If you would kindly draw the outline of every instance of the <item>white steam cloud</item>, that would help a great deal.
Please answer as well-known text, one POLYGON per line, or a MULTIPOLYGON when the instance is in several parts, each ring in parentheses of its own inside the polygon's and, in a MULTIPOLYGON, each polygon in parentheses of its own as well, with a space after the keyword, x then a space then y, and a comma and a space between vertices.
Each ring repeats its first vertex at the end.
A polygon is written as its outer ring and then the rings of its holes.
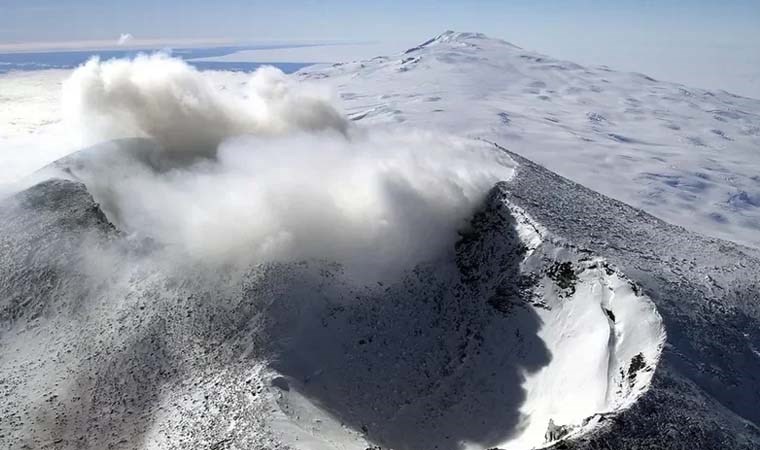
POLYGON ((63 85, 64 118, 77 129, 82 130, 84 142, 96 142, 103 139, 140 136, 154 139, 168 155, 175 157, 213 156, 218 145, 227 137, 246 134, 275 135, 297 130, 333 129, 345 132, 348 126, 346 121, 333 105, 326 91, 312 86, 307 87, 296 84, 275 67, 265 67, 256 71, 240 96, 215 87, 208 78, 181 60, 161 54, 139 56, 132 60, 111 60, 103 62, 93 59, 75 71, 63 85))
POLYGON ((83 156, 87 164, 78 164, 74 174, 82 179, 120 229, 146 234, 171 247, 177 247, 205 261, 224 262, 292 261, 312 258, 343 262, 357 273, 377 277, 438 256, 451 248, 456 236, 493 184, 512 175, 512 160, 485 144, 433 133, 351 127, 335 107, 330 94, 317 86, 297 83, 273 67, 257 70, 240 95, 218 88, 184 62, 160 55, 105 62, 93 60, 76 71, 63 87, 67 116, 90 134, 101 139, 132 136, 147 137, 156 143, 153 153, 163 161, 158 165, 124 148, 145 146, 144 140, 103 146, 101 152, 83 156))
POLYGON ((133 40, 133 35, 129 33, 122 33, 116 43, 120 46, 126 45, 128 43, 133 40))

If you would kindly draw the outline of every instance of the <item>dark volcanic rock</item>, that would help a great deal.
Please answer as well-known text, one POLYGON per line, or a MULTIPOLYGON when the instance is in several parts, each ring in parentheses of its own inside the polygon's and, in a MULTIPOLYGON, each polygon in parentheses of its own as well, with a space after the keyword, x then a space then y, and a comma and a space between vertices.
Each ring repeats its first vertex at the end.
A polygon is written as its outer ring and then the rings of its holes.
POLYGON ((21 318, 32 319, 42 314, 65 310, 77 306, 60 304, 86 294, 82 291, 77 295, 62 295, 63 290, 78 290, 81 286, 81 275, 76 268, 82 257, 80 250, 89 245, 98 245, 117 233, 83 184, 59 179, 52 179, 36 185, 13 197, 3 200, 0 204, 0 268, 0 320, 12 322, 21 318))

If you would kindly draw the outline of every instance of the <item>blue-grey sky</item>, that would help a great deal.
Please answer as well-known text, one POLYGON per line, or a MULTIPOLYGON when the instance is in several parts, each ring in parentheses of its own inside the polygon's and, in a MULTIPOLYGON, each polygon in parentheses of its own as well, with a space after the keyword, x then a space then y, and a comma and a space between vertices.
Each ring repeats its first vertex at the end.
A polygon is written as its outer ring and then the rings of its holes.
POLYGON ((477 0, 390 0, 375 2, 351 0, 277 1, 209 0, 141 0, 119 1, 89 0, 0 0, 0 41, 78 40, 111 38, 118 30, 153 38, 176 38, 221 37, 248 40, 271 39, 351 39, 422 38, 448 28, 476 30, 517 40, 539 34, 558 37, 567 32, 593 35, 601 31, 617 37, 624 32, 674 32, 679 36, 724 33, 726 38, 760 35, 760 1, 756 0, 477 0))
POLYGON ((294 40, 302 41, 321 40, 378 41, 403 47, 425 39, 448 29, 483 32, 529 49, 586 64, 605 64, 625 70, 636 70, 675 81, 703 80, 702 87, 730 89, 742 83, 756 83, 760 97, 760 0, 469 0, 401 0, 369 1, 347 0, 280 1, 206 0, 139 0, 119 1, 97 0, 0 0, 0 44, 15 44, 41 41, 54 43, 91 40, 115 41, 121 33, 130 33, 137 39, 192 39, 247 42, 294 40), (726 72, 738 81, 725 81, 726 72), (705 72, 699 78, 694 71, 705 72))

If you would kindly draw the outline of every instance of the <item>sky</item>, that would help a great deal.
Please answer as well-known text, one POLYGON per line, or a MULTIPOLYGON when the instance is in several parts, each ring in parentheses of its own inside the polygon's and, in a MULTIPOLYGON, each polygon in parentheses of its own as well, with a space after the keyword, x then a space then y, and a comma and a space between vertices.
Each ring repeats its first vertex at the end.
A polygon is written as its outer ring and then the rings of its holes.
POLYGON ((115 2, 100 0, 0 0, 0 47, 5 49, 43 42, 38 48, 64 45, 70 47, 92 45, 93 41, 115 44, 123 33, 133 36, 134 42, 211 44, 295 41, 302 42, 333 41, 372 42, 398 51, 449 29, 460 31, 477 31, 506 40, 522 47, 583 64, 605 64, 618 69, 642 72, 658 78, 760 97, 760 0, 542 0, 527 1, 491 0, 388 0, 380 2, 349 0, 292 1, 192 0, 136 0, 115 2))

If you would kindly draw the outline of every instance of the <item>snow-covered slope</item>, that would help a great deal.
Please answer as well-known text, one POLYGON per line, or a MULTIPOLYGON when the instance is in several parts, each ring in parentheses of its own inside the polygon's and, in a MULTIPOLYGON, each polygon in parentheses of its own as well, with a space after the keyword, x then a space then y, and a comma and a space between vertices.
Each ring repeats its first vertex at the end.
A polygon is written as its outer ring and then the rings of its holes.
POLYGON ((659 81, 638 73, 617 72, 604 67, 585 67, 525 50, 505 42, 474 33, 447 32, 400 55, 325 67, 305 68, 303 77, 324 80, 338 88, 349 116, 361 123, 391 123, 395 126, 425 127, 450 131, 495 141, 581 184, 642 209, 668 221, 702 233, 756 246, 760 243, 760 100, 741 97, 722 91, 712 92, 659 81))

